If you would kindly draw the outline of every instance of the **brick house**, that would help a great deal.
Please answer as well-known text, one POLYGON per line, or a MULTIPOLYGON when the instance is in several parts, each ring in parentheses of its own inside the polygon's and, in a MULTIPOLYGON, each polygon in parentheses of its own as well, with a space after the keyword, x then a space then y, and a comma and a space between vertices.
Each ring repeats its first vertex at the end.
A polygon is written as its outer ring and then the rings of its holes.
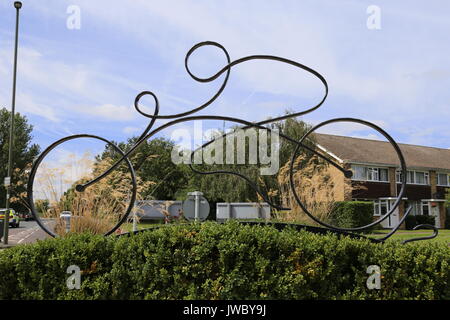
MULTIPOLYGON (((338 183, 341 190, 343 185, 351 189, 346 192, 340 191, 333 193, 334 200, 339 201, 344 200, 348 201, 353 200, 374 201, 374 219, 377 219, 388 211, 393 204, 401 186, 400 163, 394 149, 388 142, 316 133, 315 137, 318 147, 326 156, 331 158, 345 168, 350 168, 353 173, 352 178, 345 178, 343 174, 333 174, 336 183, 337 176, 346 183, 338 183)), ((403 216, 406 208, 411 205, 413 207, 411 215, 430 215, 435 216, 435 223, 437 228, 445 228, 445 195, 450 186, 450 149, 445 149, 405 144, 398 144, 404 156, 408 170, 406 191, 405 195, 396 211, 387 219, 381 223, 384 228, 393 228, 403 216)), ((331 166, 329 170, 338 170, 331 166)))

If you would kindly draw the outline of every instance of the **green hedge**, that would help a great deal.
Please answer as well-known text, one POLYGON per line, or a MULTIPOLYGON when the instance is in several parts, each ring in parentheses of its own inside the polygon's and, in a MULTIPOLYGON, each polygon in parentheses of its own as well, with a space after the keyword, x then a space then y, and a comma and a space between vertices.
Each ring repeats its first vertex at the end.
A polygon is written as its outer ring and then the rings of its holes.
POLYGON ((438 242, 420 242, 403 245, 393 241, 383 244, 344 237, 339 239, 334 235, 323 236, 307 232, 290 229, 279 231, 272 227, 260 226, 244 226, 232 221, 222 225, 212 222, 202 224, 162 226, 133 236, 120 238, 82 235, 76 235, 63 239, 51 239, 0 251, 0 299, 450 299, 450 247, 438 242), (83 271, 80 290, 70 290, 66 288, 67 268, 71 265, 78 265, 83 271), (369 275, 365 272, 370 265, 380 265, 382 278, 380 290, 368 290, 365 284, 369 275))
POLYGON ((411 230, 416 226, 422 224, 435 225, 435 217, 433 216, 422 215, 419 215, 415 216, 408 216, 405 221, 405 226, 407 230, 411 230))
POLYGON ((405 226, 406 230, 412 230, 417 224, 418 226, 416 216, 410 215, 408 215, 405 220, 405 226))
POLYGON ((363 226, 368 224, 374 221, 374 211, 373 202, 361 201, 337 201, 333 211, 330 216, 330 221, 331 225, 342 228, 353 228, 363 226))

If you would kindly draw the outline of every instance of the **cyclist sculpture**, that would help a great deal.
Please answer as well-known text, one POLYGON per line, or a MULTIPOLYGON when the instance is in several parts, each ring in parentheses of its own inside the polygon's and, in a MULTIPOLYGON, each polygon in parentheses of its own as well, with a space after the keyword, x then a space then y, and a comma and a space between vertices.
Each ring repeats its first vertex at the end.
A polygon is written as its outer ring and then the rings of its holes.
MULTIPOLYGON (((111 142, 104 138, 95 135, 83 134, 68 136, 53 143, 40 155, 34 163, 29 177, 28 190, 28 199, 32 212, 38 223, 49 235, 56 236, 42 222, 35 207, 33 193, 33 186, 37 171, 44 158, 56 147, 68 141, 83 138, 90 138, 105 142, 121 155, 120 159, 106 171, 86 183, 76 185, 76 192, 83 192, 86 188, 90 188, 117 168, 120 163, 125 162, 131 175, 131 196, 126 209, 116 225, 104 235, 112 234, 127 218, 136 202, 137 186, 134 169, 129 158, 140 146, 144 142, 159 132, 171 126, 184 122, 198 120, 224 120, 242 125, 242 129, 255 128, 271 131, 271 129, 265 125, 289 118, 301 116, 312 112, 320 107, 326 100, 328 93, 328 86, 324 77, 316 71, 300 63, 280 57, 268 55, 254 55, 245 57, 232 61, 228 52, 222 45, 216 42, 207 41, 196 44, 188 51, 185 58, 185 67, 188 74, 196 81, 205 83, 211 82, 224 75, 222 83, 219 88, 209 100, 197 107, 184 112, 168 115, 160 115, 160 109, 157 96, 153 92, 147 91, 139 93, 134 102, 135 109, 142 115, 152 120, 129 151, 125 152, 111 142), (234 66, 252 60, 269 60, 281 62, 303 70, 317 77, 324 86, 324 94, 320 101, 315 105, 304 110, 258 122, 238 118, 215 115, 194 116, 193 114, 206 108, 219 98, 226 86, 230 75, 231 70, 234 66), (211 46, 219 48, 224 54, 228 64, 211 77, 201 78, 193 74, 189 67, 189 59, 196 50, 205 46, 211 46), (139 104, 141 98, 148 95, 154 98, 154 113, 150 114, 143 111, 139 104), (154 128, 157 119, 173 119, 168 122, 154 128)), ((290 162, 290 187, 296 201, 303 211, 313 220, 324 227, 326 231, 356 235, 351 232, 361 231, 372 227, 388 218, 396 209, 405 193, 407 171, 404 157, 399 147, 392 137, 377 125, 363 120, 351 118, 335 118, 320 123, 309 130, 299 141, 280 133, 281 137, 296 146, 290 162), (394 149, 398 157, 402 176, 401 189, 393 205, 387 213, 378 220, 364 226, 353 228, 341 228, 325 223, 310 213, 296 192, 293 176, 294 163, 300 148, 305 148, 338 169, 349 179, 352 175, 352 171, 345 169, 340 165, 304 143, 313 132, 324 125, 337 122, 349 122, 358 123, 369 127, 377 131, 387 139, 394 149)), ((259 189, 249 178, 239 173, 230 171, 221 171, 203 172, 196 169, 190 164, 191 169, 198 174, 230 174, 238 176, 246 181, 268 204, 277 209, 289 210, 289 208, 282 208, 270 202, 266 194, 259 189)), ((396 227, 388 234, 382 238, 372 240, 382 242, 395 233, 411 211, 410 206, 396 227)), ((438 231, 433 225, 420 225, 415 228, 428 228, 434 230, 434 235, 427 237, 412 239, 404 242, 434 238, 438 231)), ((214 142, 210 141, 193 152, 191 156, 197 151, 214 142)), ((313 231, 318 229, 308 228, 313 231)))

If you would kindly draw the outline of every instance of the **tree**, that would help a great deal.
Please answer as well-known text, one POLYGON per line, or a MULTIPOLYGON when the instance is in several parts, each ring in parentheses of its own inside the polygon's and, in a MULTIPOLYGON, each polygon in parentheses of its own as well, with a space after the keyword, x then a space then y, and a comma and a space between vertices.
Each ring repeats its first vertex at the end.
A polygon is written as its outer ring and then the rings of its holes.
MULTIPOLYGON (((199 190, 204 192, 206 198, 212 202, 224 201, 229 202, 254 202, 263 201, 262 197, 258 195, 248 182, 237 176, 228 174, 223 174, 203 175, 194 173, 190 178, 186 191, 190 191, 199 190)), ((258 160, 258 164, 234 164, 194 165, 195 168, 202 172, 213 171, 230 171, 239 173, 249 178, 272 203, 280 206, 282 197, 281 188, 285 185, 280 185, 278 177, 279 173, 272 175, 260 175, 260 171, 261 165, 258 160)), ((297 141, 312 127, 304 121, 294 118, 288 118, 288 119, 271 124, 269 129, 278 129, 279 133, 288 136, 297 141)), ((296 144, 280 137, 279 162, 279 168, 285 167, 290 160, 296 144)), ((314 145, 312 136, 306 143, 310 147, 314 145)), ((305 148, 300 148, 297 155, 299 156, 305 152, 305 148)), ((271 153, 270 146, 270 135, 268 135, 269 140, 268 143, 269 154, 271 153)), ((249 150, 249 141, 246 139, 246 146, 245 150, 249 150)), ((291 113, 287 110, 286 114, 291 113)))
MULTIPOLYGON (((171 157, 171 153, 175 145, 172 141, 162 138, 157 138, 152 140, 144 142, 130 159, 136 171, 136 175, 143 181, 151 181, 156 182, 144 193, 145 198, 152 198, 164 200, 182 200, 186 198, 187 192, 199 190, 203 192, 208 200, 213 203, 221 201, 234 202, 238 201, 245 202, 255 202, 263 200, 246 181, 235 175, 225 174, 204 175, 193 172, 187 164, 173 164, 171 157)), ((239 173, 247 177, 256 184, 261 191, 266 195, 272 203, 281 205, 280 185, 278 179, 278 174, 270 175, 260 175, 261 164, 216 164, 210 165, 202 163, 193 166, 200 171, 231 171, 239 173)), ((310 125, 301 120, 290 118, 270 125, 270 129, 278 129, 280 133, 290 137, 297 141, 310 129, 310 125)), ((286 165, 289 160, 296 145, 280 137, 280 168, 286 165)), ((110 157, 116 160, 120 159, 120 155, 114 151, 112 147, 108 147, 99 158, 110 157)), ((119 147, 126 152, 136 143, 137 138, 131 138, 125 143, 118 143, 119 147)), ((301 148, 297 155, 303 154, 305 149, 301 148)), ((247 151, 249 142, 246 138, 246 149, 247 151)), ((312 145, 312 136, 308 143, 312 145)), ((269 150, 267 154, 271 153, 269 140, 269 150)))
MULTIPOLYGON (((27 118, 16 112, 14 120, 15 121, 13 151, 13 160, 12 167, 13 169, 11 203, 12 208, 19 212, 27 209, 23 196, 26 191, 26 181, 23 181, 24 171, 31 164, 35 157, 39 154, 40 150, 39 145, 31 143, 33 126, 29 124, 27 118), (18 181, 22 182, 18 185, 14 184, 18 181)), ((7 175, 7 170, 9 147, 9 139, 10 121, 11 113, 3 107, 0 111, 0 181, 1 185, 0 190, 0 207, 4 207, 6 203, 6 190, 3 184, 4 179, 7 175)))
MULTIPOLYGON (((189 178, 189 168, 183 164, 178 165, 172 162, 171 153, 175 146, 174 142, 164 138, 156 138, 142 143, 137 150, 131 157, 131 161, 136 172, 136 176, 140 178, 143 182, 154 182, 151 186, 142 192, 143 198, 148 199, 150 198, 162 200, 175 200, 177 191, 185 187, 189 178)), ((126 152, 137 142, 137 137, 128 139, 127 143, 118 143, 119 148, 126 152)), ((111 157, 116 160, 120 159, 120 155, 112 149, 109 145, 100 158, 111 157)))
MULTIPOLYGON (((311 125, 303 121, 296 118, 289 118, 282 121, 272 124, 272 128, 275 128, 279 130, 279 132, 297 141, 298 141, 305 135, 307 131, 311 129, 311 125)), ((292 155, 296 148, 296 144, 289 141, 285 139, 280 139, 280 167, 288 163, 291 159, 292 155)), ((314 147, 315 142, 313 137, 311 134, 306 141, 303 142, 310 147, 314 147)), ((306 150, 300 148, 298 154, 299 155, 306 150)), ((287 111, 286 114, 290 114, 293 112, 287 111)))

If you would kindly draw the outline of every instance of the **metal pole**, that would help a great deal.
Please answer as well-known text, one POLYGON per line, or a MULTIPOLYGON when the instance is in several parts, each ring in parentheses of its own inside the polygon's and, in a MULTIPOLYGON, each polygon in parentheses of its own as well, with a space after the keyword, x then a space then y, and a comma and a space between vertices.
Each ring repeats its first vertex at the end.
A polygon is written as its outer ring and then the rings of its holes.
MULTIPOLYGON (((10 127, 9 145, 8 168, 8 177, 12 176, 13 140, 14 128, 15 106, 16 83, 17 63, 18 36, 19 18, 19 11, 22 6, 22 3, 18 1, 14 2, 14 6, 16 9, 16 17, 15 40, 14 65, 13 76, 12 102, 11 110, 10 127)), ((4 244, 8 244, 9 220, 9 216, 10 212, 9 207, 10 203, 9 202, 11 190, 11 183, 5 188, 7 189, 6 202, 6 207, 4 221, 4 244)))
POLYGON ((133 232, 137 231, 137 221, 136 212, 136 208, 133 208, 133 223, 132 230, 133 232))
POLYGON ((199 221, 200 209, 200 196, 198 192, 196 192, 194 198, 195 196, 195 209, 194 213, 195 221, 199 221))

